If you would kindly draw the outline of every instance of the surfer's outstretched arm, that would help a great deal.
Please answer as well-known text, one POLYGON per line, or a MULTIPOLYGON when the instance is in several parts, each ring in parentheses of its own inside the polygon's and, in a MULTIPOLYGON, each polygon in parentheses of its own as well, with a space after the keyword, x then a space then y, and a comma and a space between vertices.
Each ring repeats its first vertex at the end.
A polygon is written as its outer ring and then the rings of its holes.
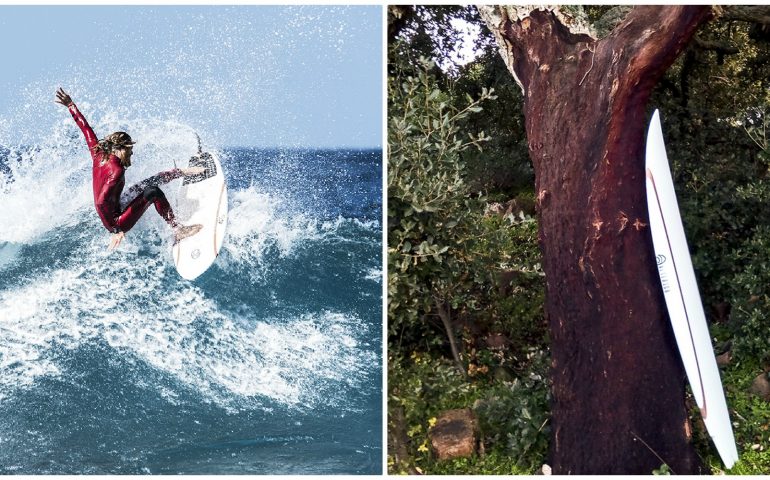
POLYGON ((76 123, 81 130, 84 136, 93 157, 95 151, 94 149, 98 143, 98 140, 95 134, 83 115, 79 111, 69 95, 60 87, 56 92, 56 102, 67 107, 76 123))

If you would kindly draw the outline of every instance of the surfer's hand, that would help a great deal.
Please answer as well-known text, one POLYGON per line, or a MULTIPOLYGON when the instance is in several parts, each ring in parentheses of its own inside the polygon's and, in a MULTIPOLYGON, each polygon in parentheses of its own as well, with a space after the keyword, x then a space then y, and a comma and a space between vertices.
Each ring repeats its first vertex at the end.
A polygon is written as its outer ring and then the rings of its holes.
POLYGON ((108 250, 111 251, 117 248, 120 244, 124 238, 125 234, 124 232, 119 232, 117 233, 112 235, 110 240, 110 244, 109 245, 108 250))
POLYGON ((182 174, 185 176, 189 176, 201 174, 205 172, 205 168, 203 167, 190 167, 192 168, 181 169, 182 174))
POLYGON ((56 92, 56 102, 65 106, 68 107, 73 104, 71 97, 60 87, 56 92))

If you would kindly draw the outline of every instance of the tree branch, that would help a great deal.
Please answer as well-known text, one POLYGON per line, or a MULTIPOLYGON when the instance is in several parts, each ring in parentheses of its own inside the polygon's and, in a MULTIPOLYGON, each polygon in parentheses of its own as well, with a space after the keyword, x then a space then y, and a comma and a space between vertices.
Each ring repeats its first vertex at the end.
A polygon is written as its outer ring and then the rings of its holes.
POLYGON ((414 14, 414 7, 407 5, 389 5, 387 10, 388 44, 392 43, 414 14))
POLYGON ((501 32, 505 31, 504 25, 509 21, 506 12, 498 6, 488 5, 477 5, 477 9, 481 17, 495 37, 499 52, 506 66, 516 82, 520 87, 524 94, 524 87, 516 72, 514 67, 515 59, 513 53, 513 47, 501 32))
POLYGON ((712 40, 706 40, 702 39, 698 36, 695 36, 693 40, 693 45, 698 48, 704 50, 714 51, 720 55, 738 54, 740 50, 733 45, 723 42, 712 40))
MULTIPOLYGON (((698 27, 711 16, 711 7, 691 5, 687 6, 636 6, 603 42, 615 45, 627 45, 621 52, 606 52, 613 56, 613 62, 626 63, 627 68, 620 64, 620 71, 627 70, 633 75, 639 78, 644 78, 654 72, 662 74, 675 59, 691 39, 698 27)), ((660 75, 655 75, 654 82, 656 82, 660 75)))
POLYGON ((766 25, 770 25, 770 5, 754 5, 750 6, 740 5, 731 5, 729 6, 723 5, 713 7, 716 17, 720 20, 728 20, 741 21, 766 25))
POLYGON ((574 12, 568 12, 566 7, 558 7, 510 5, 498 6, 478 5, 477 8, 482 18, 495 36, 503 60, 517 82, 525 93, 531 76, 537 74, 538 69, 561 59, 572 46, 579 43, 588 43, 594 41, 595 35, 579 9, 574 12))
POLYGON ((458 369, 466 380, 468 379, 468 374, 460 356, 459 350, 457 346, 453 328, 449 309, 443 300, 434 297, 434 303, 436 307, 438 315, 441 320, 446 332, 449 342, 452 355, 458 369))

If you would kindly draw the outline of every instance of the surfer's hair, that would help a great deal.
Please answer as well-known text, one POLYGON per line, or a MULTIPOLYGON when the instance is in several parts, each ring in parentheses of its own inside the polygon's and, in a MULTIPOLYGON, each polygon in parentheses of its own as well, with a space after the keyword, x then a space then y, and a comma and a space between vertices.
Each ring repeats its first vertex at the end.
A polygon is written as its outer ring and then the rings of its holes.
POLYGON ((102 161, 106 161, 110 154, 112 154, 115 150, 127 148, 131 146, 135 143, 126 132, 119 131, 111 134, 98 141, 97 145, 93 147, 96 152, 100 152, 102 155, 102 161))

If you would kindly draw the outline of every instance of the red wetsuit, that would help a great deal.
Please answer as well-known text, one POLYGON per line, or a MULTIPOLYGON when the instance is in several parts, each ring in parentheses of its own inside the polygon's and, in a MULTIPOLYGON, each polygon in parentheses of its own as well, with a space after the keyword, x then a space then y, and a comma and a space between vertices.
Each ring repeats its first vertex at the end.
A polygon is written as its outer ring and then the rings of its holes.
POLYGON ((177 225, 173 212, 166 198, 156 186, 182 176, 182 172, 178 168, 156 175, 147 180, 153 180, 146 190, 133 187, 128 191, 136 196, 130 199, 125 209, 121 209, 120 200, 121 193, 125 185, 124 168, 121 164, 119 158, 112 154, 103 162, 103 154, 95 149, 98 143, 96 136, 84 117, 73 103, 69 106, 69 110, 85 137, 93 162, 93 188, 95 207, 105 227, 112 233, 127 232, 132 228, 152 202, 163 219, 173 227, 177 225), (154 186, 153 194, 148 194, 154 186))

